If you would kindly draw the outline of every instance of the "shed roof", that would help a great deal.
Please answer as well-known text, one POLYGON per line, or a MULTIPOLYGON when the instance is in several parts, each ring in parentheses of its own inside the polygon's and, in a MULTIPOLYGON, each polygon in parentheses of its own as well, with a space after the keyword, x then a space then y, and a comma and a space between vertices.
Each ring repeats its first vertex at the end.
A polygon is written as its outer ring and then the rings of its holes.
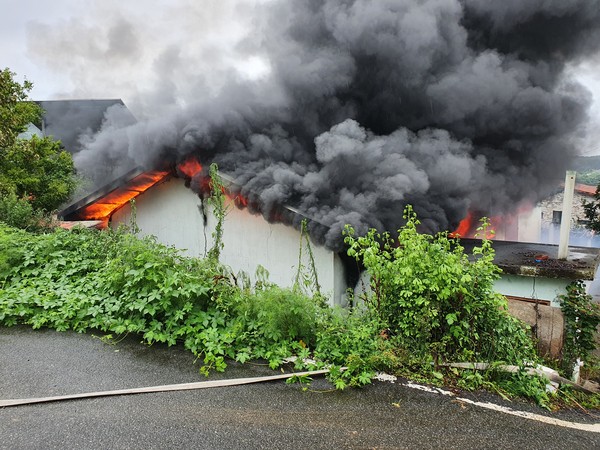
MULTIPOLYGON (((560 278, 576 280, 593 280, 600 261, 600 249, 596 248, 571 246, 566 260, 557 259, 558 246, 549 244, 505 241, 497 240, 492 243, 495 253, 494 262, 502 269, 504 273, 525 276, 551 278, 560 278)), ((469 251, 481 244, 481 240, 471 239, 461 239, 461 244, 469 251)))
POLYGON ((99 220, 106 221, 116 210, 148 189, 168 177, 172 173, 167 170, 160 170, 146 171, 140 167, 136 167, 122 176, 114 180, 83 198, 68 206, 58 213, 58 217, 66 221, 89 220, 99 220))
MULTIPOLYGON (((69 205, 58 213, 58 217, 66 221, 89 220, 98 220, 107 221, 115 211, 142 193, 172 176, 177 176, 172 169, 145 170, 141 167, 137 167, 114 180, 83 198, 69 205)), ((313 229, 326 226, 310 217, 301 211, 288 205, 279 205, 276 211, 271 211, 269 221, 280 222, 297 226, 306 218, 309 222, 309 229, 313 229)), ((220 173, 225 188, 230 192, 237 192, 239 187, 231 177, 224 173, 220 173)), ((254 214, 263 213, 254 205, 250 204, 246 201, 233 198, 239 206, 247 207, 254 214)), ((237 197, 233 193, 231 197, 237 197)))

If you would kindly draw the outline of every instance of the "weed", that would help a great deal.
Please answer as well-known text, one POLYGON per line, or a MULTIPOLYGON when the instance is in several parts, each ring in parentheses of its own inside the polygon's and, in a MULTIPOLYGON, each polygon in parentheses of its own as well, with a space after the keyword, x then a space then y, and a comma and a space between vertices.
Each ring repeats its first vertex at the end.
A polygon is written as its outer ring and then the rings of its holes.
POLYGON ((559 296, 565 322, 565 332, 563 344, 563 349, 562 368, 566 376, 571 376, 577 359, 586 364, 591 363, 591 353, 595 347, 595 335, 598 324, 600 324, 600 307, 596 304, 592 302, 592 297, 588 294, 586 294, 583 282, 578 280, 567 286, 567 294, 559 296))

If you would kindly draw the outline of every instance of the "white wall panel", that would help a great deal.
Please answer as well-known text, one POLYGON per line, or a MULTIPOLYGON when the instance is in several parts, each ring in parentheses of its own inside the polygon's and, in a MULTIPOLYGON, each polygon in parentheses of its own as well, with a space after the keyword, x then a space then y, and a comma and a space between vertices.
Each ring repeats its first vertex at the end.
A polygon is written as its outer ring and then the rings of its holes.
MULTIPOLYGON (((136 222, 140 229, 142 235, 155 235, 161 243, 174 246, 183 250, 187 256, 199 256, 204 249, 203 226, 203 220, 199 208, 201 203, 199 197, 184 185, 183 181, 179 179, 171 179, 153 187, 136 198, 136 222)), ((128 224, 131 216, 131 207, 127 204, 112 215, 111 226, 116 226, 121 223, 128 224)))
MULTIPOLYGON (((269 280, 281 286, 289 287, 293 285, 298 266, 300 239, 300 233, 291 227, 280 224, 270 224, 260 216, 253 215, 244 209, 239 209, 231 205, 224 224, 222 263, 231 267, 234 272, 244 271, 254 280, 257 267, 262 265, 269 273, 269 280)), ((207 225, 205 229, 201 208, 202 202, 196 194, 185 186, 182 179, 173 178, 148 190, 136 199, 136 222, 143 235, 154 235, 161 243, 174 246, 185 251, 188 256, 204 256, 206 251, 211 248, 213 241, 212 234, 217 221, 211 212, 207 210, 207 225)), ((326 294, 332 304, 343 303, 345 288, 344 269, 340 259, 335 253, 325 248, 311 243, 318 278, 322 293, 326 294)), ((114 227, 121 223, 128 223, 131 216, 131 207, 127 205, 113 214, 110 226, 114 227)), ((309 265, 307 251, 303 251, 303 265, 306 269, 309 265)))

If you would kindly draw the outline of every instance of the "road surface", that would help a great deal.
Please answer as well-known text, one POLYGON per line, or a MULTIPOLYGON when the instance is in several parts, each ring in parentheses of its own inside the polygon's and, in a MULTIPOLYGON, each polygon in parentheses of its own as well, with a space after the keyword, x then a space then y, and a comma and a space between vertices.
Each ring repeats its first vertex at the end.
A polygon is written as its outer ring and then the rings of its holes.
MULTIPOLYGON (((276 382, 212 389, 98 398, 4 408, 0 408, 0 449, 243 449, 340 449, 344 448, 411 449, 459 448, 464 449, 585 449, 600 448, 600 433, 576 430, 522 418, 464 403, 455 398, 409 388, 399 383, 377 382, 362 389, 335 391, 320 377, 307 392, 299 386, 276 382)), ((0 328, 0 399, 36 397, 200 381, 204 380, 192 355, 182 349, 143 345, 133 336, 115 345, 107 344, 91 334, 61 333, 49 330, 33 330, 24 327, 0 328)), ((272 375, 272 371, 261 365, 239 365, 232 363, 225 374, 215 374, 210 378, 227 378, 272 375)), ((571 421, 593 423, 598 419, 573 411, 551 416, 571 421)), ((498 403, 540 414, 548 414, 535 406, 522 403, 506 403, 496 399, 498 403)), ((471 398, 487 402, 492 397, 488 394, 480 394, 471 398)))

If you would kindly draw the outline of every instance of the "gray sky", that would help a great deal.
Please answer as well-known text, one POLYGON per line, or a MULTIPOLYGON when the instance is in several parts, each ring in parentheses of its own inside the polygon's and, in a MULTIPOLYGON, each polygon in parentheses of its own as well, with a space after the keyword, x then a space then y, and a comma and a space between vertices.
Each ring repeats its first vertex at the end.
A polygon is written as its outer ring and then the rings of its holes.
MULTIPOLYGON (((54 0, 0 0, 0 66, 10 68, 21 79, 25 76, 34 83, 33 99, 79 98, 122 98, 138 117, 152 114, 158 105, 176 107, 199 95, 206 95, 218 88, 221 80, 234 74, 240 77, 261 77, 268 73, 268 63, 258 54, 248 54, 244 49, 244 36, 253 29, 250 21, 252 4, 261 0, 54 0)), ((595 100, 591 110, 592 120, 588 137, 582 147, 582 153, 600 153, 600 73, 597 62, 590 62, 574 70, 579 80, 593 92, 595 100)))
POLYGON ((263 0, 132 0, 126 1, 112 0, 0 0, 0 45, 1 65, 34 82, 33 99, 79 98, 121 98, 141 116, 153 107, 163 103, 177 105, 185 102, 187 98, 213 90, 225 74, 232 71, 242 77, 260 76, 267 69, 256 55, 249 55, 237 46, 246 34, 252 5, 263 0))
POLYGON ((22 80, 24 76, 36 84, 32 93, 33 97, 43 99, 52 98, 58 91, 71 89, 72 85, 65 77, 58 73, 51 72, 29 55, 27 49, 27 25, 33 21, 54 21, 79 11, 78 6, 85 5, 88 1, 66 0, 58 0, 51 2, 40 0, 0 0, 0 9, 4 12, 0 17, 0 59, 2 68, 9 67, 22 80))

